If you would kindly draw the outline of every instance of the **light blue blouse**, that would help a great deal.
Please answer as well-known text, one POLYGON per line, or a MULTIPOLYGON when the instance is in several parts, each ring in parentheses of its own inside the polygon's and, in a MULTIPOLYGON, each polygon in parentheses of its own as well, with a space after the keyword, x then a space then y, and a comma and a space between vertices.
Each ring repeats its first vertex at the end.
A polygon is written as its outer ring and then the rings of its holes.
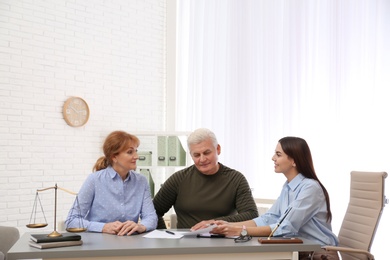
POLYGON ((111 166, 107 168, 90 174, 82 186, 78 195, 78 199, 80 206, 81 216, 76 201, 72 207, 65 222, 67 227, 80 227, 81 219, 83 225, 88 231, 95 232, 102 232, 103 226, 107 223, 117 221, 123 222, 130 220, 137 223, 140 218, 140 223, 145 226, 147 231, 154 230, 157 226, 157 216, 153 204, 147 179, 142 175, 131 170, 124 182, 111 166))
POLYGON ((299 236, 319 243, 322 245, 338 245, 338 240, 336 235, 332 231, 331 223, 327 222, 326 214, 327 214, 326 200, 322 188, 316 180, 305 178, 302 174, 298 174, 290 183, 286 182, 283 186, 281 193, 274 205, 264 214, 254 219, 257 226, 270 226, 271 230, 275 227, 289 207, 293 207, 275 232, 273 236, 283 236, 290 237, 299 236))

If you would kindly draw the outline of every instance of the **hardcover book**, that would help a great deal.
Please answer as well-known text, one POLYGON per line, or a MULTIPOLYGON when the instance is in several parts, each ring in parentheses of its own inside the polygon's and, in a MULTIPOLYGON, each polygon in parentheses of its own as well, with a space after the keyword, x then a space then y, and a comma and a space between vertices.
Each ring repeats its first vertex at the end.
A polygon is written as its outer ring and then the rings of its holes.
POLYGON ((77 241, 81 240, 81 235, 76 234, 72 233, 63 233, 62 236, 58 237, 50 237, 46 234, 31 234, 31 240, 37 243, 60 242, 58 241, 77 241))
POLYGON ((41 249, 52 248, 61 247, 76 246, 84 244, 82 240, 77 240, 75 241, 65 241, 55 242, 41 243, 37 243, 33 241, 29 241, 29 245, 32 247, 38 248, 41 249))

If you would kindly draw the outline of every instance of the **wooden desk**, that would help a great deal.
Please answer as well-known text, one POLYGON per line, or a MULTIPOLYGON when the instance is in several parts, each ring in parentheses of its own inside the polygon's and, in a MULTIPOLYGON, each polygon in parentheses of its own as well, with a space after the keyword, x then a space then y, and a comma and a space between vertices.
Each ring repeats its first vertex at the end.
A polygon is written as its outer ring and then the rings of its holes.
POLYGON ((233 239, 184 237, 180 239, 159 239, 143 238, 143 234, 126 237, 97 233, 86 233, 81 233, 83 242, 83 246, 77 246, 47 249, 37 249, 29 246, 30 233, 25 233, 10 250, 7 255, 7 260, 26 259, 35 259, 39 258, 46 259, 120 259, 156 259, 160 260, 183 259, 213 259, 235 260, 250 259, 298 259, 298 255, 297 251, 314 251, 320 249, 320 245, 305 239, 303 244, 278 244, 271 245, 263 244, 259 244, 255 236, 251 241, 243 243, 235 243, 233 239))

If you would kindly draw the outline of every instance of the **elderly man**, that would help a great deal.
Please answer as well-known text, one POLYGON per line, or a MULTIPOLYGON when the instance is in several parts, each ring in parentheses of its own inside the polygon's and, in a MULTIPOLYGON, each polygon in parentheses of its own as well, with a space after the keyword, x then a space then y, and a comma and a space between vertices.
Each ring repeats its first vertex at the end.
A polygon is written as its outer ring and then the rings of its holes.
POLYGON ((175 173, 169 178, 165 182, 153 200, 154 205, 159 219, 157 228, 162 229, 167 228, 163 219, 164 214, 173 206, 177 215, 177 228, 188 228, 197 229, 217 220, 223 220, 231 222, 238 222, 252 219, 258 216, 257 208, 247 181, 243 174, 218 162, 218 157, 221 152, 221 148, 214 133, 208 129, 200 128, 191 133, 187 141, 188 147, 194 164, 186 168, 175 173))

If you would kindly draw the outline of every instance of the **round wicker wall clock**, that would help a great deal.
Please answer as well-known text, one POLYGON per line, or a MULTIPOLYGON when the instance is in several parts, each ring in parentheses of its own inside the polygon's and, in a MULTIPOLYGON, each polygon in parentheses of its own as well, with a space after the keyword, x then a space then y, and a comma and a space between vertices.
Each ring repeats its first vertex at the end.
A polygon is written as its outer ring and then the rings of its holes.
POLYGON ((71 97, 66 100, 64 105, 63 108, 63 117, 67 124, 73 127, 78 127, 82 126, 86 124, 89 118, 90 111, 87 102, 83 99, 79 97, 71 97))

